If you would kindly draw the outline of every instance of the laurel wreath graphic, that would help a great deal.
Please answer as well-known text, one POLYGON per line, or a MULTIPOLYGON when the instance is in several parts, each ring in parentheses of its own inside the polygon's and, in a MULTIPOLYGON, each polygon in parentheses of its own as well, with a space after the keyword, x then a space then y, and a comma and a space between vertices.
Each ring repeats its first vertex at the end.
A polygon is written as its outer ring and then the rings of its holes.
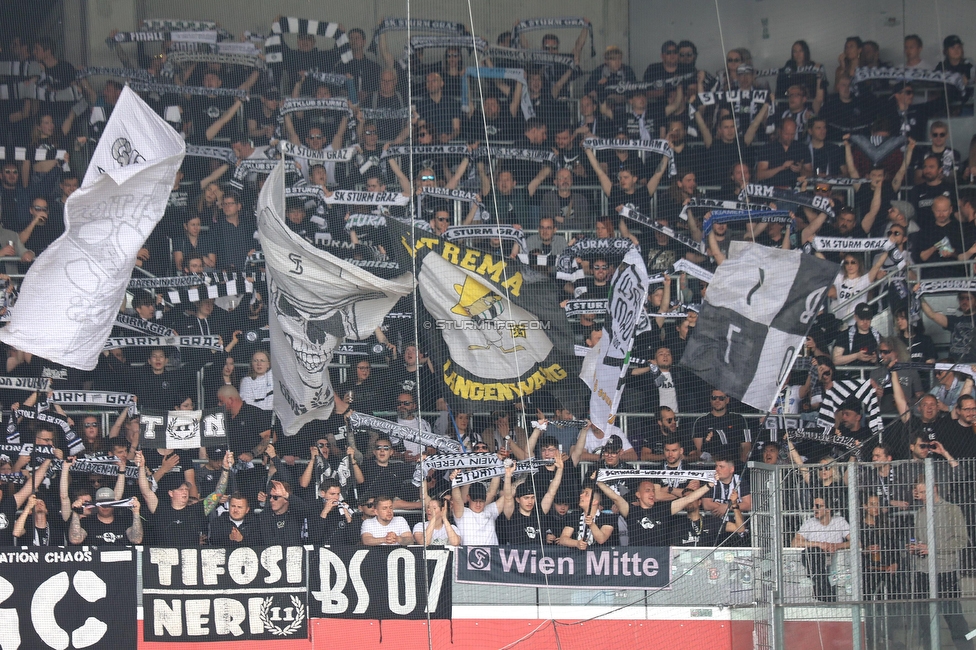
POLYGON ((274 636, 288 636, 297 632, 300 628, 305 617, 304 606, 301 601, 297 596, 291 596, 291 602, 295 609, 295 620, 288 625, 282 628, 274 624, 269 618, 268 613, 271 607, 273 601, 272 597, 267 597, 262 603, 260 610, 259 617, 266 630, 270 631, 274 636))

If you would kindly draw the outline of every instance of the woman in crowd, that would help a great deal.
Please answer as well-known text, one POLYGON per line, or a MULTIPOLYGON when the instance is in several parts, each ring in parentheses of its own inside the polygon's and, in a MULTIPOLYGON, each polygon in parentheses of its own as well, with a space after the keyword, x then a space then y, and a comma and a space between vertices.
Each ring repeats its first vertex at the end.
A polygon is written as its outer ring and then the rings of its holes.
POLYGON ((53 115, 47 111, 37 117, 32 131, 30 143, 28 148, 29 154, 22 164, 21 178, 24 186, 30 186, 34 194, 40 196, 50 196, 55 194, 60 180, 60 172, 63 162, 54 158, 55 152, 67 149, 64 140, 64 134, 56 126, 53 115), (48 159, 39 159, 38 151, 44 151, 48 159))
POLYGON ((830 309, 834 316, 848 326, 853 323, 855 303, 851 298, 864 292, 879 276, 885 257, 880 257, 869 271, 864 271, 864 265, 860 254, 849 253, 843 256, 842 267, 828 293, 831 300, 830 309), (849 303, 842 307, 838 307, 845 302, 849 303))
MULTIPOLYGON (((801 85, 807 89, 807 97, 814 97, 817 93, 818 86, 827 89, 827 83, 823 75, 816 73, 802 73, 782 72, 777 76, 776 95, 780 99, 786 96, 788 88, 793 85, 801 85)), ((805 40, 798 40, 791 47, 791 58, 784 64, 784 70, 795 70, 819 65, 811 60, 810 50, 809 46, 805 40)))
MULTIPOLYGON (((458 546, 462 543, 458 528, 448 520, 448 501, 445 497, 426 498, 426 521, 420 521, 414 526, 412 531, 415 542, 419 545, 429 546, 434 545, 441 546, 445 545, 458 546)), ((426 481, 422 484, 426 487, 426 481)))
POLYGON ((178 273, 188 273, 192 272, 185 266, 185 260, 192 254, 198 254, 203 259, 206 272, 216 269, 216 248, 211 231, 202 231, 201 217, 195 214, 188 213, 183 224, 183 232, 173 245, 173 263, 178 273))
POLYGON ((215 180, 203 186, 203 189, 198 198, 194 207, 196 215, 200 218, 201 222, 211 225, 217 222, 222 216, 221 203, 224 193, 222 188, 215 180))
POLYGON ((273 396, 274 384, 269 355, 266 351, 260 350, 253 353, 250 363, 250 373, 241 380, 239 392, 243 401, 264 410, 273 410, 273 396))

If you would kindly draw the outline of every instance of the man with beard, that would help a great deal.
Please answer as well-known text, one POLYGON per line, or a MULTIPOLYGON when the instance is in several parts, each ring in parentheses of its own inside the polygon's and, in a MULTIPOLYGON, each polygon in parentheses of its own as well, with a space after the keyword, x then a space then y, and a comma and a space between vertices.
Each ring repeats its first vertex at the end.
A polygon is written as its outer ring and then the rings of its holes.
POLYGON ((234 493, 229 498, 227 511, 221 514, 211 522, 208 543, 212 545, 233 548, 243 546, 263 546, 261 531, 257 521, 257 517, 252 513, 247 497, 240 493, 234 493))
POLYGON ((343 499, 339 482, 334 479, 328 479, 319 486, 319 496, 322 500, 323 506, 317 516, 310 516, 308 520, 309 526, 309 542, 319 546, 327 546, 340 544, 347 545, 358 545, 359 526, 353 520, 353 513, 351 507, 343 499))
POLYGON ((555 189, 544 194, 541 199, 540 212, 541 217, 553 217, 557 224, 565 229, 573 229, 590 230, 594 225, 589 201, 583 193, 573 191, 574 173, 570 168, 564 167, 556 172, 554 182, 555 189))
POLYGON ((244 463, 250 463, 256 457, 261 455, 271 441, 271 411, 267 411, 243 402, 237 389, 230 385, 224 385, 217 392, 218 402, 225 412, 225 426, 230 449, 238 460, 244 463))
POLYGON ((694 424, 693 439, 698 456, 704 460, 719 453, 733 455, 737 453, 742 463, 748 459, 752 447, 751 432, 745 420, 740 414, 729 412, 729 395, 717 389, 712 389, 710 397, 711 408, 709 413, 699 418, 694 424))

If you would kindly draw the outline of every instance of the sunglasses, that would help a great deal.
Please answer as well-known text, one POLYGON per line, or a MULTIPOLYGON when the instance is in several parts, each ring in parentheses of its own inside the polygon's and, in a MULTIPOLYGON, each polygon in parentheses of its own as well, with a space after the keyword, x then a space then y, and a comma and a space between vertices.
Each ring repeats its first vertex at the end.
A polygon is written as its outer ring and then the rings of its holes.
POLYGON ((410 406, 414 404, 414 402, 412 401, 398 401, 398 405, 405 405, 410 406))
POLYGON ((903 232, 891 230, 889 233, 890 236, 903 236, 904 234, 903 232))
POLYGON ((740 58, 727 58, 727 63, 741 63, 742 59, 740 58))
POLYGON ((830 190, 830 185, 823 184, 819 184, 815 186, 815 191, 820 192, 829 192, 830 190))
POLYGON ((592 268, 595 270, 608 270, 609 266, 607 265, 594 265, 592 268))
POLYGON ((946 137, 948 133, 944 132, 933 132, 930 136, 934 138, 937 137, 946 137))
POLYGON ((374 501, 370 501, 363 504, 361 505, 364 507, 370 508, 374 508, 375 507, 375 503, 374 501))
POLYGON ((841 263, 844 265, 856 265, 858 261, 854 260, 845 260, 841 263))
POLYGON ((99 424, 95 423, 84 423, 84 428, 97 428, 99 424))
POLYGON ((713 401, 724 401, 729 398, 726 397, 728 396, 717 396, 713 395, 709 398, 713 401))
POLYGON ((324 135, 310 135, 309 134, 308 139, 313 140, 319 140, 324 138, 324 135))
POLYGON ((272 495, 270 496, 271 500, 288 500, 288 496, 272 495))
POLYGON ((424 175, 426 176, 421 176, 421 180, 424 181, 434 181, 436 180, 436 176, 430 175, 424 175))
POLYGON ((382 450, 387 451, 392 449, 392 447, 388 445, 379 445, 374 448, 377 450, 382 450))
POLYGON ((33 206, 32 204, 31 209, 32 209, 39 212, 44 212, 46 213, 50 210, 46 207, 40 206, 33 206))
POLYGON ((892 352, 892 350, 888 349, 880 349, 879 347, 878 352, 881 355, 887 354, 892 352))

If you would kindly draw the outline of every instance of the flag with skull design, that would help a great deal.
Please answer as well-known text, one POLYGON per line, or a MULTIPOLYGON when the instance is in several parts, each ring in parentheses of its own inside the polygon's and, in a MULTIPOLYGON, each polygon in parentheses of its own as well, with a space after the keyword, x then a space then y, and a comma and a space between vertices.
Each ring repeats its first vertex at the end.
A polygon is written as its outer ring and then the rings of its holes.
POLYGON ((269 176, 258 199, 258 231, 268 271, 270 348, 274 380, 275 410, 286 435, 293 435, 310 420, 329 418, 333 410, 334 396, 328 373, 328 365, 337 346, 347 339, 363 339, 372 334, 399 298, 413 290, 413 273, 406 272, 392 279, 384 279, 315 247, 305 239, 288 228, 284 220, 284 169, 280 166, 269 176))

